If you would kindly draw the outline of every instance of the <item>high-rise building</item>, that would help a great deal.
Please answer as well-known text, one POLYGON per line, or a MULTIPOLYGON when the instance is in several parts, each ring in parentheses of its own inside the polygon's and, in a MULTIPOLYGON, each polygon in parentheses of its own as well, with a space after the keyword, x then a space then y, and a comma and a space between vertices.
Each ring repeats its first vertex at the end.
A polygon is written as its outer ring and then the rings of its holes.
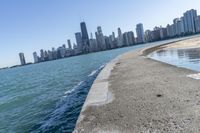
POLYGON ((185 33, 184 24, 184 18, 182 16, 180 19, 180 24, 181 30, 180 28, 181 34, 182 35, 186 34, 185 33))
POLYGON ((68 44, 68 48, 71 49, 72 49, 71 41, 69 39, 67 40, 68 44))
POLYGON ((180 28, 180 22, 179 18, 175 18, 173 21, 174 27, 174 32, 175 36, 179 36, 181 32, 180 30, 181 26, 180 28))
POLYGON ((167 37, 167 29, 166 28, 162 28, 161 26, 160 31, 160 39, 166 39, 167 37))
POLYGON ((152 42, 153 41, 152 36, 152 31, 148 30, 146 30, 145 33, 145 41, 148 42, 152 42))
POLYGON ((20 59, 21 65, 25 65, 26 63, 24 53, 19 53, 19 57, 20 59))
POLYGON ((86 23, 85 22, 81 22, 80 24, 82 36, 82 52, 84 53, 88 53, 89 51, 89 38, 87 30, 86 23))
POLYGON ((123 46, 128 46, 129 45, 128 34, 129 33, 125 32, 123 34, 123 46))
POLYGON ((128 38, 128 45, 134 45, 135 44, 135 40, 134 33, 131 31, 130 30, 127 34, 128 38))
POLYGON ((197 34, 198 33, 200 33, 200 16, 197 16, 195 20, 195 25, 197 34))
POLYGON ((40 61, 43 61, 41 62, 45 61, 45 54, 43 49, 41 49, 40 52, 40 61))
POLYGON ((84 40, 89 40, 89 38, 87 30, 86 23, 85 22, 81 22, 80 24, 81 28, 82 38, 84 40))
POLYGON ((184 25, 185 33, 188 34, 195 33, 196 32, 195 25, 195 19, 197 16, 197 11, 193 9, 189 10, 184 13, 184 18, 183 16, 184 21, 184 25))
POLYGON ((144 32, 143 25, 144 24, 140 23, 136 25, 137 41, 137 43, 144 43, 145 41, 144 36, 144 32))
POLYGON ((103 34, 102 29, 99 25, 97 28, 97 32, 96 36, 98 47, 99 45, 100 50, 106 50, 106 45, 105 38, 103 34))
POLYGON ((123 46, 128 46, 136 44, 135 43, 134 33, 131 31, 123 33, 123 46))
POLYGON ((123 45, 123 37, 122 32, 120 28, 118 28, 118 32, 117 45, 118 47, 122 47, 123 45))
POLYGON ((167 28, 167 35, 170 39, 171 38, 175 36, 174 29, 174 24, 169 25, 169 23, 166 28, 167 28))
POLYGON ((160 27, 155 27, 153 31, 152 32, 152 39, 153 41, 157 41, 161 39, 160 31, 160 27))
POLYGON ((77 52, 78 54, 82 53, 82 39, 81 32, 77 32, 76 34, 75 32, 75 36, 77 45, 77 52))
POLYGON ((38 63, 39 62, 39 58, 36 52, 33 53, 34 63, 38 63))

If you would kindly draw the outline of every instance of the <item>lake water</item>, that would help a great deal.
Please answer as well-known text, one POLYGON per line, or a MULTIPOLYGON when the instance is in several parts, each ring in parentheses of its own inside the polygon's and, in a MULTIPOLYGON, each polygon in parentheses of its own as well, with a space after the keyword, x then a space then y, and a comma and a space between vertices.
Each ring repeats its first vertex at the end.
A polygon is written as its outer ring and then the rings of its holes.
POLYGON ((105 64, 117 56, 128 51, 143 48, 149 46, 158 45, 175 40, 169 40, 165 41, 148 44, 129 47, 107 51, 78 56, 59 60, 26 66, 17 68, 2 70, 0 72, 0 132, 4 133, 11 132, 24 133, 28 132, 32 132, 55 133, 64 132, 68 133, 72 132, 74 128, 81 109, 84 102, 87 96, 89 90, 94 80, 105 64))
POLYGON ((162 49, 154 52, 150 54, 149 55, 150 58, 163 62, 174 65, 176 66, 185 68, 193 70, 200 72, 200 48, 190 48, 188 49, 162 49))

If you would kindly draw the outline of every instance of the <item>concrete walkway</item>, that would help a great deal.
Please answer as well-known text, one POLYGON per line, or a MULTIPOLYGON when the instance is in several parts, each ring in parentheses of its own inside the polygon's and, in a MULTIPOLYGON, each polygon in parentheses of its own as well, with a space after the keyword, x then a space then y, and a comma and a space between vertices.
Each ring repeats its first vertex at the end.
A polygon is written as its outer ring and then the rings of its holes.
POLYGON ((173 66, 152 60, 143 55, 143 51, 138 51, 136 52, 130 52, 125 54, 119 58, 111 65, 115 69, 110 69, 111 75, 105 80, 100 81, 97 83, 108 81, 102 86, 107 86, 109 93, 106 97, 104 94, 104 101, 100 101, 101 104, 96 104, 88 106, 84 106, 79 120, 77 123, 76 128, 74 132, 83 133, 155 133, 165 132, 170 133, 200 133, 200 81, 187 77, 187 75, 198 73, 193 71, 173 66))

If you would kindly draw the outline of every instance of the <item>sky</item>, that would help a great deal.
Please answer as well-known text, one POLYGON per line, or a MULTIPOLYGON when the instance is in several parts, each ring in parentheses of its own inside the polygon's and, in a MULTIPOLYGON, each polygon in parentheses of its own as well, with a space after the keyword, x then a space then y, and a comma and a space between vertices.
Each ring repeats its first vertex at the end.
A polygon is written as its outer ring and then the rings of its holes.
POLYGON ((49 50, 53 47, 57 48, 63 44, 67 44, 67 39, 71 39, 72 43, 75 42, 74 32, 80 32, 80 22, 85 20, 89 34, 90 32, 94 33, 97 26, 102 26, 103 34, 108 35, 114 31, 117 35, 117 28, 120 27, 122 32, 129 31, 135 31, 135 25, 139 23, 143 23, 145 29, 152 29, 156 26, 165 26, 169 23, 171 24, 174 18, 181 17, 186 10, 192 9, 196 9, 200 16, 200 0, 0 0, 0 67, 5 67, 20 64, 19 56, 18 53, 22 52, 25 54, 26 62, 33 62, 33 58, 32 53, 36 51, 37 53, 41 49, 49 50))

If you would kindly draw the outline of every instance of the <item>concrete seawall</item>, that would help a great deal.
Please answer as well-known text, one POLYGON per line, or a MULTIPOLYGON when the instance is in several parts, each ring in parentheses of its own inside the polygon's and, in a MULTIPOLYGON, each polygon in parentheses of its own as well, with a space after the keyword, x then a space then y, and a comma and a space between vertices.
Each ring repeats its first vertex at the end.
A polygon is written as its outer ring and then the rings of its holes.
POLYGON ((155 47, 153 48, 148 48, 143 50, 125 53, 108 63, 98 76, 91 88, 81 112, 75 128, 74 133, 89 133, 87 132, 96 133, 116 133, 120 132, 131 133, 143 132, 147 133, 154 132, 195 132, 195 133, 200 131, 200 108, 199 104, 200 94, 200 86, 199 81, 187 77, 187 75, 196 73, 196 72, 182 68, 178 68, 174 66, 149 59, 144 56, 148 53, 162 47, 155 47))

